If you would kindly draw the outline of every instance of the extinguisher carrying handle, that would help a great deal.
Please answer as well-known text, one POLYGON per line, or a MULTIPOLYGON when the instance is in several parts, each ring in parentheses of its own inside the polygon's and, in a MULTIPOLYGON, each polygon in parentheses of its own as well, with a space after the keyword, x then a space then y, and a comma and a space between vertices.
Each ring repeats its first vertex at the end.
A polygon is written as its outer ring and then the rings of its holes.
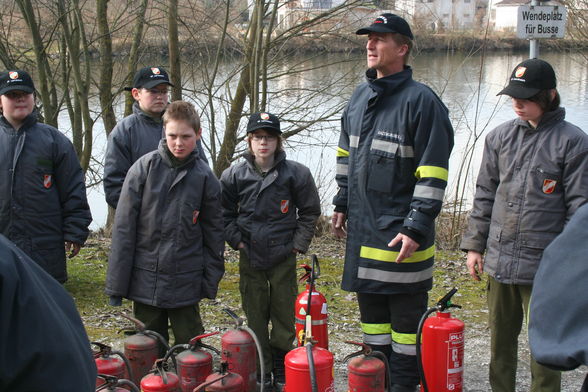
POLYGON ((459 305, 453 304, 451 303, 451 299, 458 290, 455 286, 453 289, 452 289, 441 298, 438 301, 435 307, 438 311, 443 311, 449 308, 461 308, 461 306, 459 305))
POLYGON ((223 308, 223 311, 226 313, 234 320, 236 329, 237 328, 240 328, 243 324, 244 320, 240 317, 234 312, 228 308, 223 308))
POLYGON ((93 353, 94 358, 97 358, 101 356, 110 356, 112 353, 112 347, 103 343, 94 341, 92 341, 90 345, 94 345, 98 347, 98 351, 93 353))
POLYGON ((106 374, 98 374, 97 377, 103 379, 105 383, 98 387, 97 387, 95 391, 98 392, 103 390, 107 388, 110 390, 120 386, 128 386, 132 392, 140 392, 139 388, 131 381, 126 379, 119 379, 115 376, 110 375, 106 374))
POLYGON ((193 338, 189 341, 189 345, 192 346, 196 346, 201 344, 201 342, 200 341, 205 338, 212 336, 217 335, 221 332, 220 331, 216 331, 216 332, 207 333, 205 334, 199 335, 193 338))

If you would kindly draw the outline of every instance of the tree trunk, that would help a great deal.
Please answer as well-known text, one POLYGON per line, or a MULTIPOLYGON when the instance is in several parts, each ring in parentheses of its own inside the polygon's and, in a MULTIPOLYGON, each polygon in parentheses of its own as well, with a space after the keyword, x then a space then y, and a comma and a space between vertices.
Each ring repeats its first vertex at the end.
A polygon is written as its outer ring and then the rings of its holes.
POLYGON ((99 32, 100 65, 99 94, 102 115, 105 131, 108 136, 116 124, 116 119, 112 104, 113 100, 112 87, 113 63, 112 58, 112 42, 108 20, 108 0, 96 0, 98 32, 99 32))
POLYGON ((174 85, 171 89, 171 97, 172 101, 178 100, 182 99, 181 70, 180 55, 178 32, 178 0, 169 0, 168 13, 168 37, 169 59, 170 82, 174 85))
MULTIPOLYGON (((124 86, 131 87, 132 85, 133 77, 137 69, 139 50, 141 46, 141 41, 143 37, 143 27, 145 24, 145 17, 148 4, 148 0, 142 0, 137 10, 135 23, 133 31, 133 39, 127 64, 127 74, 124 86)), ((127 94, 125 102, 125 107, 124 116, 129 116, 132 112, 132 107, 134 100, 130 94, 127 94)))

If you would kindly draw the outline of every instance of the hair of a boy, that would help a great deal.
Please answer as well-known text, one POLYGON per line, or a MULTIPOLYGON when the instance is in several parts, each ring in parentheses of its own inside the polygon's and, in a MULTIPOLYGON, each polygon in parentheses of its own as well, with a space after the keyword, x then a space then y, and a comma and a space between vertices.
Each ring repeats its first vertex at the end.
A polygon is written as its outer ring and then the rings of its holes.
POLYGON ((398 46, 407 45, 407 51, 405 55, 404 56, 404 64, 405 66, 408 62, 410 55, 410 53, 413 47, 413 41, 408 37, 404 35, 397 33, 391 33, 391 36, 393 40, 398 46))
POLYGON ((545 112, 549 112, 558 109, 561 103, 561 99, 558 91, 555 88, 555 94, 552 100, 552 89, 545 89, 534 95, 528 100, 538 104, 541 109, 545 112))
POLYGON ((184 121, 188 123, 193 129, 196 134, 198 134, 200 127, 200 118, 195 108, 191 103, 183 101, 174 101, 168 105, 162 117, 164 127, 170 121, 184 121))
MULTIPOLYGON (((277 144, 275 154, 279 152, 283 151, 283 140, 281 134, 278 133, 272 130, 261 128, 270 134, 273 134, 277 136, 277 144)), ((247 140, 248 150, 250 154, 254 155, 251 145, 251 141, 254 135, 254 132, 250 132, 247 136, 247 140)))

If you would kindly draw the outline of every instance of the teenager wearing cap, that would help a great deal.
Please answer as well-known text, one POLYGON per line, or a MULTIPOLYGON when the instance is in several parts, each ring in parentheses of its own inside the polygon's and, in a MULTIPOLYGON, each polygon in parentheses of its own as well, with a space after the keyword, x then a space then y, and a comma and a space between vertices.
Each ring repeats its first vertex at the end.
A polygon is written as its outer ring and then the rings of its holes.
MULTIPOLYGON (((509 83, 499 94, 511 97, 516 119, 503 123, 488 134, 476 186, 473 208, 460 247, 467 252, 467 268, 473 279, 479 280, 483 271, 489 275, 487 291, 491 337, 490 382, 493 391, 515 391, 518 338, 528 308, 532 285, 544 249, 559 234, 574 212, 588 200, 588 135, 579 128, 565 121, 565 111, 560 105, 560 98, 556 88, 556 75, 551 65, 541 59, 529 59, 517 65, 511 75, 509 83)), ((560 373, 538 365, 533 358, 531 364, 532 382, 531 391, 560 391, 560 373)))
POLYGON ((377 17, 371 25, 355 32, 360 35, 367 35, 367 81, 356 88, 342 116, 342 128, 338 146, 336 179, 340 189, 334 199, 335 210, 332 221, 333 233, 340 238, 347 236, 345 261, 342 284, 344 290, 357 292, 364 342, 389 357, 392 392, 415 392, 419 381, 416 358, 416 334, 419 321, 427 307, 428 293, 432 286, 434 254, 434 221, 441 209, 447 180, 449 154, 453 146, 453 130, 449 120, 447 108, 430 88, 412 79, 412 70, 407 64, 414 37, 407 22, 399 16, 386 13, 377 17))
POLYGON ((243 309, 246 315, 248 325, 258 337, 262 348, 266 372, 264 376, 265 390, 270 390, 272 372, 277 390, 281 390, 284 383, 284 356, 292 347, 295 336, 295 323, 294 306, 297 293, 296 270, 296 255, 307 251, 314 233, 316 222, 320 214, 320 201, 314 180, 308 168, 301 164, 287 159, 282 147, 281 131, 279 119, 271 113, 253 113, 249 119, 247 129, 248 152, 244 156, 244 160, 225 170, 221 175, 222 199, 226 241, 234 249, 239 250, 240 289, 243 309), (271 333, 267 328, 271 320, 271 333))
MULTIPOLYGON (((105 158, 103 183, 106 201, 112 207, 116 209, 126 174, 134 162, 147 153, 157 150, 160 142, 163 138, 162 116, 168 104, 168 88, 173 86, 165 69, 158 67, 148 67, 140 68, 135 74, 132 88, 128 88, 136 102, 133 105, 133 113, 118 122, 109 136, 105 158)), ((206 160, 200 141, 198 141, 199 159, 206 160)))
POLYGON ((69 139, 55 128, 38 122, 39 113, 35 107, 35 87, 30 75, 22 70, 8 70, 0 74, 0 232, 12 241, 58 281, 63 283, 67 280, 66 251, 73 257, 77 254, 89 235, 88 227, 92 219, 86 196, 83 172, 72 144, 69 139))

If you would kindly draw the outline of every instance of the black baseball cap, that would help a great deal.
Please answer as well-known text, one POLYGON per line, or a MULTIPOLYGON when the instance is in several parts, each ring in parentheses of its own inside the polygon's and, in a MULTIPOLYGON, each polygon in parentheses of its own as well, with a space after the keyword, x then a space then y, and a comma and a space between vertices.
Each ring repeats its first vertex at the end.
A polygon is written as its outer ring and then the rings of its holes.
POLYGON ((385 13, 377 17, 371 25, 360 29, 356 31, 356 35, 366 35, 371 32, 386 33, 397 33, 406 36, 412 40, 414 37, 409 25, 405 19, 397 15, 389 13, 385 13))
POLYGON ((507 86, 496 95, 507 95, 514 98, 521 99, 527 99, 532 97, 543 90, 547 90, 556 88, 556 78, 555 73, 551 65, 545 61, 538 59, 529 59, 522 62, 515 67, 512 73, 507 86))
POLYGON ((0 76, 0 95, 3 95, 10 91, 18 90, 19 91, 23 91, 27 93, 34 93, 35 89, 33 81, 29 74, 25 71, 21 70, 9 70, 1 73, 0 76))
MULTIPOLYGON (((149 89, 154 87, 160 84, 166 84, 170 86, 175 87, 170 82, 168 74, 162 67, 148 67, 150 66, 142 68, 135 73, 133 83, 133 88, 142 88, 149 89)), ((127 90, 131 90, 131 88, 127 88, 127 90)))
POLYGON ((247 128, 247 133, 250 133, 256 130, 261 129, 271 130, 281 134, 280 123, 278 117, 270 113, 264 112, 258 112, 252 114, 249 118, 247 128))

